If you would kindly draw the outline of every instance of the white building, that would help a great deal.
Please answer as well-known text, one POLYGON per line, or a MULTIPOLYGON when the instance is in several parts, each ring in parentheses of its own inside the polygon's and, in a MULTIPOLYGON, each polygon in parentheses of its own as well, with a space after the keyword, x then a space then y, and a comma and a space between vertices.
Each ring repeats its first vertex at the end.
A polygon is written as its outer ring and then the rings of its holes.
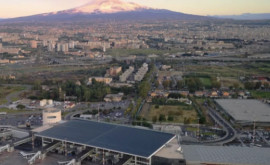
POLYGON ((130 66, 129 69, 124 72, 120 77, 120 81, 123 82, 127 81, 127 78, 133 73, 134 69, 134 67, 130 66))
POLYGON ((60 109, 50 108, 49 109, 43 110, 43 125, 53 124, 57 123, 61 121, 61 111, 60 109))
POLYGON ((147 72, 148 70, 148 64, 144 63, 142 66, 135 75, 134 78, 135 81, 142 81, 142 80, 147 72))
POLYGON ((40 101, 40 106, 43 107, 47 105, 51 105, 49 106, 53 105, 53 100, 49 99, 50 100, 44 99, 40 101))

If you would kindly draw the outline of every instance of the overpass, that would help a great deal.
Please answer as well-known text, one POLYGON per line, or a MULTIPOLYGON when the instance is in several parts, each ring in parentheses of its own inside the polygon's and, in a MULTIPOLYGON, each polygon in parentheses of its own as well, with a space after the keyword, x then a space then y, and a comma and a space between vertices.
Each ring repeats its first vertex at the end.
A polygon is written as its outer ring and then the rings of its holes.
POLYGON ((219 114, 214 110, 210 107, 207 106, 209 115, 217 124, 221 126, 226 133, 227 134, 223 137, 222 138, 209 141, 205 141, 203 142, 204 144, 213 145, 222 145, 230 142, 234 140, 237 136, 236 137, 237 133, 236 130, 219 114))

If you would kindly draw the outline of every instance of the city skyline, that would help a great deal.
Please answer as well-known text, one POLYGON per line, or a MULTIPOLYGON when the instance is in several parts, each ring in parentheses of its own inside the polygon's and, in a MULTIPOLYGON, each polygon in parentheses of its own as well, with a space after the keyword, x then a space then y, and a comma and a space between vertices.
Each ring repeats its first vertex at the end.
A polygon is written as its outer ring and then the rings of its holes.
MULTIPOLYGON (((124 0, 126 1, 135 3, 153 8, 166 9, 174 11, 186 13, 190 14, 203 15, 236 15, 244 13, 269 13, 270 11, 269 7, 270 1, 266 0, 260 0, 256 1, 252 0, 218 0, 220 1, 212 0, 170 0, 170 2, 163 0, 124 0)), ((9 0, 11 1, 1 2, 0 5, 0 18, 8 18, 26 16, 44 13, 64 10, 77 7, 92 1, 90 0, 56 0, 58 1, 48 0, 45 1, 41 0, 27 0, 23 1, 15 0, 9 0)))

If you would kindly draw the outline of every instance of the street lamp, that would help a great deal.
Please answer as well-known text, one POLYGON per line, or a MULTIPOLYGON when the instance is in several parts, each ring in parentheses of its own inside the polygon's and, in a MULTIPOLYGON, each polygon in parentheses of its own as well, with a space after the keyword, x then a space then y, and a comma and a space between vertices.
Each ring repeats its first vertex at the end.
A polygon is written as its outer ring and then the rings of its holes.
POLYGON ((198 141, 200 138, 200 118, 198 116, 197 120, 198 118, 198 123, 197 136, 198 141))

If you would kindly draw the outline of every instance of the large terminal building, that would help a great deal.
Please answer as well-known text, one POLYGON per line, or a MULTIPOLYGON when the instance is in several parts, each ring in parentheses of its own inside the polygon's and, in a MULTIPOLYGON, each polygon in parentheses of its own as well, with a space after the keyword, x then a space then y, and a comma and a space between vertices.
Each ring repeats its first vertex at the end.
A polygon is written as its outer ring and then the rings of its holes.
MULTIPOLYGON (((27 160, 22 160, 21 165, 44 163, 43 164, 48 164, 53 163, 74 165, 87 164, 91 164, 96 165, 100 164, 129 165, 162 165, 175 163, 185 165, 176 135, 168 133, 154 131, 147 129, 100 122, 76 119, 77 120, 61 121, 55 124, 47 124, 32 130, 32 135, 18 142, 1 147, 0 148, 0 153, 5 150, 13 153, 19 145, 29 145, 32 149, 31 153, 23 151, 19 152, 22 157, 27 158, 27 160), (64 158, 60 158, 53 162, 45 163, 51 159, 52 155, 57 158, 57 155, 64 156, 64 158)), ((7 160, 13 160, 12 155, 11 158, 7 160)), ((4 163, 8 165, 12 164, 4 163)))
POLYGON ((83 120, 72 120, 68 121, 62 121, 52 125, 47 125, 34 129, 32 135, 18 141, 0 147, 0 165, 29 165, 33 164, 40 165, 51 165, 55 164, 62 165, 153 165, 241 165, 269 165, 270 159, 270 148, 249 147, 227 146, 182 145, 179 144, 178 138, 174 134, 159 132, 151 130, 114 124, 83 120), (28 146, 31 148, 29 151, 21 150, 28 146))
MULTIPOLYGON (((46 130, 36 133, 35 136, 36 138, 40 138, 43 146, 58 143, 64 144, 63 152, 68 152, 67 149, 71 145, 76 146, 84 153, 92 154, 94 159, 99 159, 99 158, 103 161, 109 161, 114 162, 121 158, 127 162, 132 162, 136 164, 143 164, 148 165, 152 164, 152 157, 164 147, 164 146, 175 138, 175 135, 171 134, 152 131, 130 127, 112 124, 81 120, 71 120, 55 126, 46 130), (97 153, 101 157, 96 157, 97 153)), ((73 150, 73 151, 77 152, 77 149, 73 150)))

